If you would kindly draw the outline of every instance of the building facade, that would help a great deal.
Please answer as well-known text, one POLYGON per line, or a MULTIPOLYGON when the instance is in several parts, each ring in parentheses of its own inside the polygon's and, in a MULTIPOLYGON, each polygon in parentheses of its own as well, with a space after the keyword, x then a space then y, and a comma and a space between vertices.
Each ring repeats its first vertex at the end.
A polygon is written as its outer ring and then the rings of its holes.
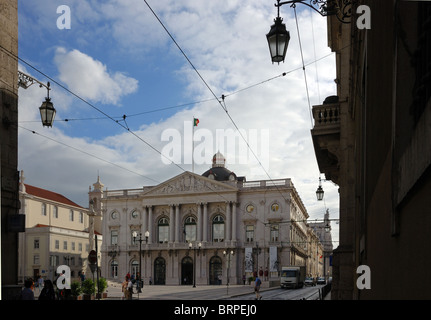
POLYGON ((20 214, 25 215, 25 232, 19 233, 18 266, 18 279, 21 283, 27 278, 37 279, 40 275, 43 279, 55 280, 57 269, 60 265, 66 265, 70 267, 71 279, 76 279, 81 272, 91 277, 87 262, 89 252, 94 246, 94 234, 98 235, 97 239, 100 248, 102 241, 100 232, 101 226, 101 217, 95 217, 90 210, 77 204, 60 194, 44 189, 25 184, 23 174, 21 172, 20 191, 20 201, 21 205, 20 214))
POLYGON ((136 274, 140 273, 146 285, 151 280, 153 284, 166 285, 243 283, 256 274, 262 274, 265 285, 276 285, 279 281, 279 271, 282 266, 297 265, 307 265, 307 211, 290 179, 284 179, 268 181, 245 181, 245 177, 239 177, 225 167, 225 158, 218 152, 213 159, 213 167, 201 175, 185 172, 156 186, 146 187, 138 189, 115 190, 99 192, 96 201, 102 204, 101 210, 103 215, 102 275, 111 280, 122 281, 127 273, 136 274))
POLYGON ((352 18, 349 24, 341 24, 336 17, 328 16, 328 43, 336 58, 336 75, 337 91, 334 96, 327 98, 322 105, 313 107, 314 125, 312 132, 314 146, 320 172, 339 186, 340 206, 340 224, 339 247, 334 249, 332 299, 430 299, 429 286, 431 276, 428 270, 431 260, 430 255, 426 254, 431 242, 429 234, 431 222, 430 208, 431 166, 431 19, 431 3, 426 1, 359 0, 352 9, 352 18), (358 266, 368 266, 368 286, 358 285, 358 266), (363 18, 372 19, 370 28, 360 29, 356 21, 363 18), (357 5, 366 5, 368 16, 355 13, 357 5))
POLYGON ((18 0, 0 0, 0 22, 1 26, 0 35, 0 117, 2 121, 0 128, 0 169, 1 181, 0 194, 1 216, 1 282, 2 288, 1 299, 12 299, 21 289, 17 282, 18 260, 17 256, 18 242, 18 232, 22 231, 22 224, 17 220, 19 207, 18 196, 18 128, 17 124, 18 120, 18 6, 18 0))

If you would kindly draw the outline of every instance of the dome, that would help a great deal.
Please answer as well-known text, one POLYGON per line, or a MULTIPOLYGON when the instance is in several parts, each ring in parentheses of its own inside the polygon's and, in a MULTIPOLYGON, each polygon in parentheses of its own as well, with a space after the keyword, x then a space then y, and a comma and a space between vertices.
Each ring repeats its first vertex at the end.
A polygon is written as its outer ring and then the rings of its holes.
POLYGON ((212 168, 203 173, 202 176, 219 181, 233 181, 237 180, 237 177, 235 173, 225 168, 225 157, 219 152, 218 152, 213 156, 212 163, 212 168))
POLYGON ((212 167, 225 167, 225 164, 226 160, 224 156, 218 151, 213 157, 212 163, 212 167))

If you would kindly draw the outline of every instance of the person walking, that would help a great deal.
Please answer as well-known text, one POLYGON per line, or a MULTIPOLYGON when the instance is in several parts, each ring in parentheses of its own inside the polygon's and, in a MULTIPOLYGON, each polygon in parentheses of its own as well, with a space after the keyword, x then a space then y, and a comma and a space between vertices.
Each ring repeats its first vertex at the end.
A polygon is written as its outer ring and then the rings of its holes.
POLYGON ((52 282, 50 281, 52 280, 47 279, 45 282, 44 286, 39 296, 38 300, 56 300, 56 295, 54 287, 52 282))
POLYGON ((258 275, 255 280, 254 289, 256 295, 256 299, 254 300, 261 300, 262 298, 262 297, 259 292, 260 291, 261 281, 258 275))
POLYGON ((129 293, 128 286, 129 278, 126 274, 125 280, 122 283, 122 289, 123 297, 123 301, 124 299, 128 300, 129 298, 129 293))
POLYGON ((34 293, 32 289, 33 284, 33 280, 31 278, 24 281, 24 288, 21 292, 21 300, 34 300, 34 293))

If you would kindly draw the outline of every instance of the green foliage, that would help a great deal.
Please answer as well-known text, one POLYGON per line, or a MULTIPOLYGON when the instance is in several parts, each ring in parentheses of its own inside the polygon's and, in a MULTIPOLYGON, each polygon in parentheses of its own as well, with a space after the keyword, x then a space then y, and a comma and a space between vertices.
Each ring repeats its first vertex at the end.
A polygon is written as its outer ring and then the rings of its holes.
POLYGON ((71 284, 71 292, 72 296, 79 296, 82 292, 81 284, 80 281, 73 281, 71 284))
POLYGON ((104 278, 99 278, 99 283, 98 281, 99 287, 99 292, 102 293, 105 291, 108 285, 106 279, 104 278))
POLYGON ((94 281, 92 279, 88 278, 82 284, 82 290, 84 294, 90 294, 90 295, 95 293, 96 291, 96 287, 94 281))

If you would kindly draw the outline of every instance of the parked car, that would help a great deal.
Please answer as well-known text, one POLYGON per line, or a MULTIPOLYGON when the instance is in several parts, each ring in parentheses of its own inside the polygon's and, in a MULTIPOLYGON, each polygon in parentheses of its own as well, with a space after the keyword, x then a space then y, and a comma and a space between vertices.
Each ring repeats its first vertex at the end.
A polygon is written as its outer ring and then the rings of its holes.
POLYGON ((316 284, 316 282, 314 278, 312 277, 307 277, 304 282, 305 285, 308 286, 315 286, 316 284))
POLYGON ((326 281, 324 277, 320 277, 317 279, 317 283, 318 285, 321 284, 325 285, 326 283, 326 281))

